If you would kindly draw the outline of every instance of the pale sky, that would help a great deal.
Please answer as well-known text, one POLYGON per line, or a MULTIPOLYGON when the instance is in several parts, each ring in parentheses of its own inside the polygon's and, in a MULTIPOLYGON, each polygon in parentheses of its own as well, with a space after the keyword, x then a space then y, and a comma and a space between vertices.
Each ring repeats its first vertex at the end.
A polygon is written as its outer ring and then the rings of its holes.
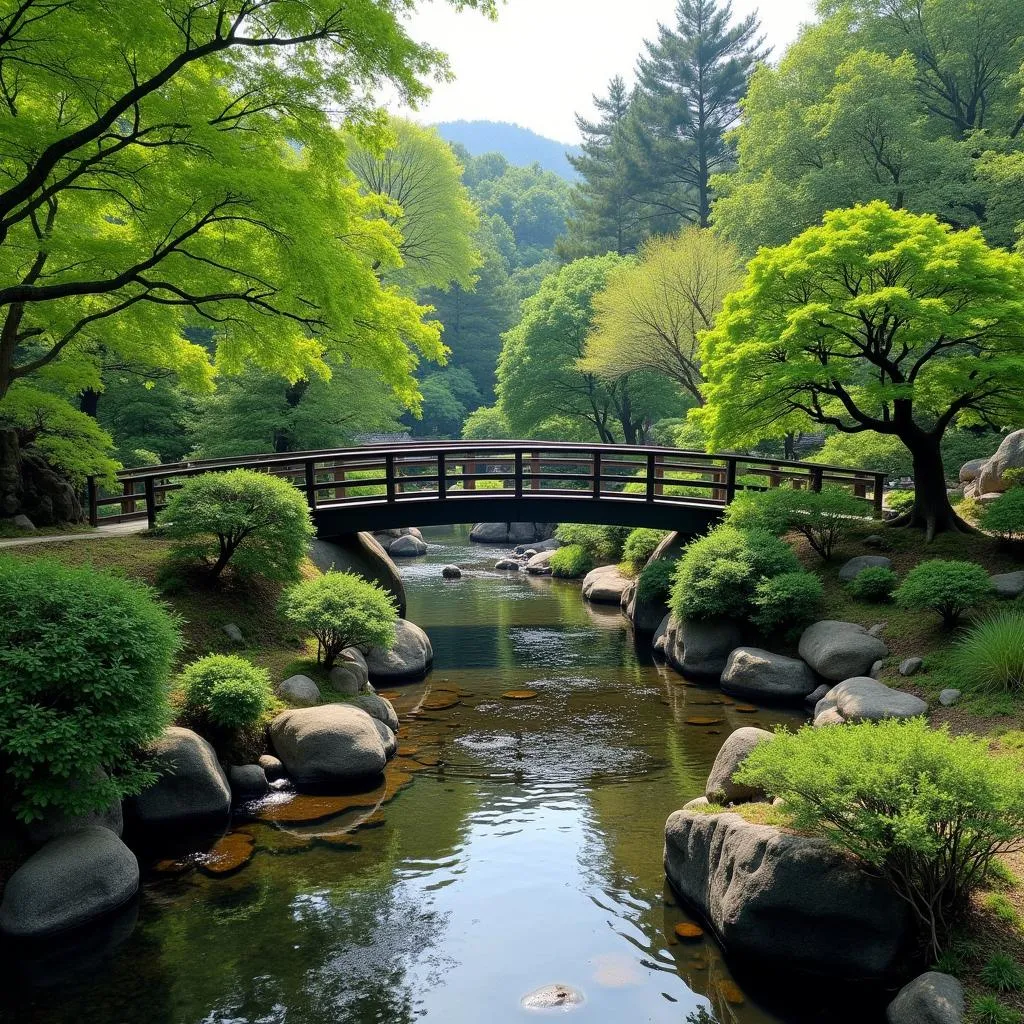
MULTIPOLYGON (((457 81, 436 86, 429 103, 413 116, 425 122, 481 119, 513 122, 562 142, 579 142, 574 120, 576 110, 590 112, 592 93, 603 93, 608 79, 618 72, 631 82, 635 62, 645 38, 654 38, 658 21, 672 23, 676 0, 508 0, 495 24, 472 10, 459 14, 442 2, 425 3, 409 20, 412 38, 437 46, 448 54, 457 81)), ((774 49, 773 59, 796 37, 800 24, 813 18, 814 0, 732 0, 737 17, 759 8, 764 33, 774 49)))

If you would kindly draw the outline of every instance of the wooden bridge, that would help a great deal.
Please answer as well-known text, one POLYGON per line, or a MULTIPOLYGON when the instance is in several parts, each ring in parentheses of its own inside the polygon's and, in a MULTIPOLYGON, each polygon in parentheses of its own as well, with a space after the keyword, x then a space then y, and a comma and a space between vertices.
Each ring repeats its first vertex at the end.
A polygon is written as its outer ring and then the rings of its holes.
POLYGON ((187 462, 120 471, 117 493, 104 493, 93 477, 88 480, 89 518, 93 524, 146 518, 152 526, 169 493, 197 474, 245 468, 287 479, 304 492, 321 538, 397 527, 476 522, 579 522, 678 530, 686 534, 699 534, 720 519, 726 505, 742 490, 761 490, 782 485, 820 490, 823 485, 841 485, 865 500, 865 514, 881 515, 885 474, 815 464, 660 448, 529 441, 487 441, 479 442, 402 442, 389 445, 187 462))

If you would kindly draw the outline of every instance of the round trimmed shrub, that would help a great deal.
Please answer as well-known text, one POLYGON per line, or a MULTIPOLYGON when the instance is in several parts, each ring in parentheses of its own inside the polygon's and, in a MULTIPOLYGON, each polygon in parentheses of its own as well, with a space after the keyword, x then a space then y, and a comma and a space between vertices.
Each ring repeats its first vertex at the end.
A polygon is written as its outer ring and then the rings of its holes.
POLYGON ((777 576, 764 579, 757 586, 754 599, 755 611, 751 619, 763 633, 770 633, 777 630, 806 624, 814 618, 819 608, 823 595, 823 587, 820 579, 814 574, 804 571, 782 573, 777 576))
POLYGON ((899 607, 911 610, 933 610, 941 616, 945 629, 954 627, 966 611, 991 595, 992 587, 988 574, 981 565, 972 562, 934 559, 920 563, 912 569, 894 594, 899 607))
POLYGON ((666 535, 664 531, 646 528, 637 528, 630 532, 623 546, 623 557, 628 562, 639 572, 647 563, 654 552, 666 535))
POLYGON ((257 724, 273 704, 272 682, 268 672, 237 655, 209 655, 190 664, 179 674, 178 685, 183 694, 184 709, 188 715, 206 722, 217 728, 232 730, 242 729, 257 724))
POLYGON ((349 646, 391 648, 396 638, 397 609, 393 597, 376 584, 370 582, 355 574, 332 571, 293 585, 282 596, 279 608, 284 618, 314 636, 318 642, 318 661, 322 660, 326 668, 331 668, 342 650, 349 646))
POLYGON ((899 582, 897 574, 891 569, 879 566, 865 568, 847 583, 847 589, 855 599, 872 603, 882 603, 890 600, 899 582))
POLYGON ((208 473, 186 479, 180 488, 172 493, 156 524, 174 542, 173 557, 178 560, 199 563, 206 567, 211 578, 217 578, 229 563, 236 572, 281 581, 295 580, 314 534, 310 512, 303 494, 284 479, 245 469, 221 473, 208 473))
POLYGON ((991 503, 983 506, 977 519, 982 530, 994 534, 1002 540, 1010 542, 1024 538, 1024 487, 1014 486, 991 503))
POLYGON ((1024 609, 1015 608, 1000 613, 971 626, 957 644, 955 658, 959 678, 964 680, 965 689, 987 692, 1024 692, 1024 609))
POLYGON ((562 547, 553 552, 548 562, 553 576, 568 579, 576 579, 584 576, 594 568, 594 561, 587 549, 580 545, 575 544, 562 547))
POLYGON ((181 643, 176 619, 146 586, 87 567, 71 569, 54 560, 0 557, 0 785, 20 820, 30 821, 51 810, 73 816, 100 810, 156 781, 154 773, 136 761, 135 751, 159 735, 170 720, 168 681, 174 656, 181 643))
POLYGON ((678 563, 675 559, 660 559, 646 565, 641 572, 637 581, 637 601, 642 604, 669 603, 678 563))

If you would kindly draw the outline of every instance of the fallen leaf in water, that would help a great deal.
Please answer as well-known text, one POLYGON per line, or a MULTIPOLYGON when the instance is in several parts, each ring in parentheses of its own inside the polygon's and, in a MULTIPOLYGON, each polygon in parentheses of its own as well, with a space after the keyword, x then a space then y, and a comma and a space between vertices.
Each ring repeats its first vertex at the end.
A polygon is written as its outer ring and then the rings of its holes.
POLYGON ((704 930, 699 925, 689 922, 682 922, 675 925, 674 931, 677 936, 684 939, 691 940, 702 938, 704 935, 704 930))
POLYGON ((509 690, 502 694, 503 698, 513 700, 524 700, 536 698, 539 694, 538 691, 526 689, 509 690))

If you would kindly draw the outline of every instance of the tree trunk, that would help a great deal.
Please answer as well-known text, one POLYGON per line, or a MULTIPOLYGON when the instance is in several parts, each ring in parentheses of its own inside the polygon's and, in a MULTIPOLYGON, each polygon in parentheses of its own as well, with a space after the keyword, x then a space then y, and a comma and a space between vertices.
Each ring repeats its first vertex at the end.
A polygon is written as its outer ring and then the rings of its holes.
POLYGON ((87 388, 80 393, 79 400, 79 407, 81 412, 95 419, 97 418, 98 410, 98 405, 100 398, 100 392, 91 388, 87 388))
POLYGON ((945 476, 940 447, 941 438, 928 434, 909 439, 902 439, 912 453, 915 494, 915 501, 913 509, 896 520, 893 525, 918 527, 926 530, 926 540, 930 541, 936 534, 949 531, 972 532, 972 528, 957 516, 950 502, 946 487, 945 476))

